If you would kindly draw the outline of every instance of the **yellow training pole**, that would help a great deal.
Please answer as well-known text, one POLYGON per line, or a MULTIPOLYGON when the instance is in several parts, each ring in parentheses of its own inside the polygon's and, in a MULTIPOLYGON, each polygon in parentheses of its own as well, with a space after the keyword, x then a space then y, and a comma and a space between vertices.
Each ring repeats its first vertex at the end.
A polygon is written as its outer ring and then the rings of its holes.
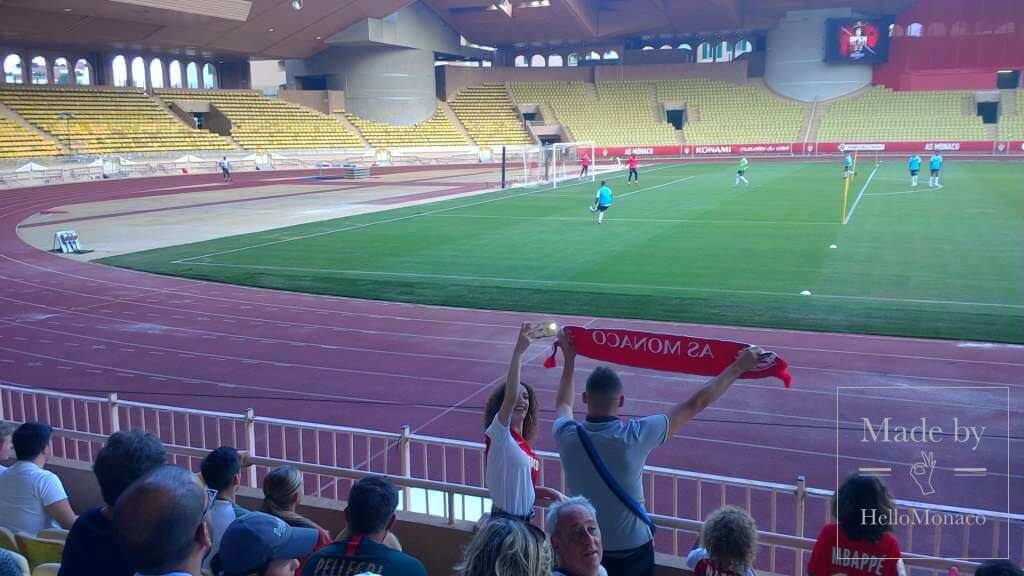
POLYGON ((845 178, 843 196, 842 210, 840 220, 840 224, 845 224, 845 215, 847 206, 848 198, 848 193, 850 182, 852 175, 845 178))

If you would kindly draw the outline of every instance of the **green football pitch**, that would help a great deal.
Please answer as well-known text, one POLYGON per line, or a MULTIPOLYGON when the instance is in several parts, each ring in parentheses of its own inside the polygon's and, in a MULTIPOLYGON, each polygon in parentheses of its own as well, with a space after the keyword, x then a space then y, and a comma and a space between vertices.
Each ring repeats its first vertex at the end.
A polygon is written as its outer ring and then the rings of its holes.
POLYGON ((911 188, 904 161, 862 162, 849 194, 848 224, 842 225, 842 163, 753 162, 747 174, 751 186, 733 187, 735 163, 684 163, 641 168, 641 186, 628 188, 622 171, 606 177, 617 196, 602 225, 588 209, 598 183, 517 189, 108 258, 107 264, 159 273, 286 290, 440 305, 803 329, 1024 343, 1024 165, 1010 162, 969 162, 948 158, 943 175, 944 188, 930 189, 926 172, 917 188, 911 188))

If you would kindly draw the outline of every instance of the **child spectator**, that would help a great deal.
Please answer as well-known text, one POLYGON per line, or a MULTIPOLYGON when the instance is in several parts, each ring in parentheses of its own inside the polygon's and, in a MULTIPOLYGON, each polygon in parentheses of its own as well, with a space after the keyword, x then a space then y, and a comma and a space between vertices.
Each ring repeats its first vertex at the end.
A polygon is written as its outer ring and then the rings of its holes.
POLYGON ((902 576, 906 574, 897 540, 890 533, 892 525, 882 519, 891 517, 893 505, 886 488, 877 477, 855 474, 844 481, 833 499, 833 515, 837 521, 823 526, 813 549, 809 565, 809 576, 830 576, 841 573, 851 576, 902 576))
POLYGON ((732 506, 725 506, 715 511, 705 520, 701 535, 702 547, 696 548, 689 553, 686 564, 693 572, 695 576, 755 576, 752 568, 757 549, 757 530, 754 521, 745 510, 732 506))

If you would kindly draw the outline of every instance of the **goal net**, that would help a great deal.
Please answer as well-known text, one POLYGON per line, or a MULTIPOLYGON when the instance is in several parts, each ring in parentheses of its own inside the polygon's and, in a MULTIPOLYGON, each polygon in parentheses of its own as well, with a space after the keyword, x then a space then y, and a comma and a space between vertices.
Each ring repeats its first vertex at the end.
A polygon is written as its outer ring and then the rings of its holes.
POLYGON ((521 151, 521 156, 508 162, 510 168, 517 173, 518 178, 514 179, 514 184, 530 186, 548 185, 554 188, 581 181, 592 182, 600 174, 617 169, 617 165, 606 161, 598 162, 594 142, 572 142, 570 143, 558 143, 542 146, 524 147, 521 151), (585 157, 588 165, 587 173, 581 176, 585 157))

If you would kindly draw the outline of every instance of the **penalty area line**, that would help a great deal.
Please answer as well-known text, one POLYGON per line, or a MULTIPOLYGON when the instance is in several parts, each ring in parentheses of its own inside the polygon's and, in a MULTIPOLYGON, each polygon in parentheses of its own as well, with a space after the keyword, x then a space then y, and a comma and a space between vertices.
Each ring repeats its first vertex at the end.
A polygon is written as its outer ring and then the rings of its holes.
POLYGON ((860 190, 857 197, 854 202, 849 213, 843 222, 844 225, 849 223, 851 221, 855 211, 864 194, 865 190, 868 188, 878 169, 877 164, 860 190))

